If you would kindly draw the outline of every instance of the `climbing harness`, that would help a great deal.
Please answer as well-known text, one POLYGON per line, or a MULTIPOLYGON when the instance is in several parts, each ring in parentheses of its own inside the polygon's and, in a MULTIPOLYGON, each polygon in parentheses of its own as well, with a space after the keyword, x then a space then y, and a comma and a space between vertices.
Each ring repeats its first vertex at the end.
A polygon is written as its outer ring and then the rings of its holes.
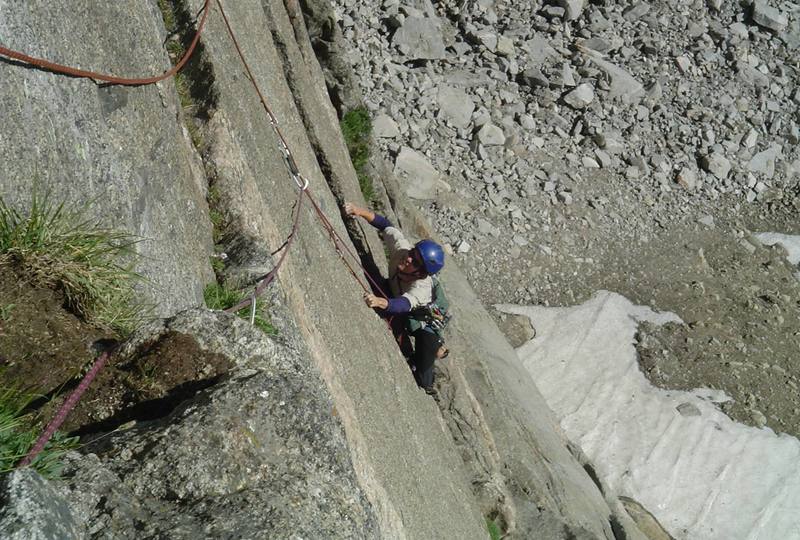
POLYGON ((445 297, 443 288, 439 280, 436 276, 431 276, 432 284, 431 289, 431 302, 417 307, 410 312, 409 319, 409 330, 412 332, 420 328, 428 329, 441 337, 444 330, 452 317, 449 311, 449 303, 445 297))

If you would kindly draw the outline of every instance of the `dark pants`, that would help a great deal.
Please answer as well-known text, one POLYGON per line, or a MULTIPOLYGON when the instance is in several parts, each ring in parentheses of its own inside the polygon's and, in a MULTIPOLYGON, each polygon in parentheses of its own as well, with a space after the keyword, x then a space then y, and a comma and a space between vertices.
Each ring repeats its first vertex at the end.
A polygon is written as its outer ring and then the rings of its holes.
POLYGON ((411 363, 414 368, 414 374, 417 384, 424 389, 428 389, 432 388, 434 379, 434 365, 436 358, 436 353, 442 345, 442 341, 440 337, 434 333, 420 328, 411 334, 414 338, 414 351, 411 357, 411 363))
MULTIPOLYGON (((407 316, 402 314, 391 316, 391 327, 396 340, 402 353, 408 360, 409 364, 413 369, 413 373, 418 386, 427 389, 432 388, 434 376, 434 366, 437 351, 443 343, 440 337, 434 333, 421 329, 409 334, 406 326, 407 316)), ((382 293, 389 294, 389 282, 375 270, 367 273, 371 278, 370 283, 374 294, 378 295, 382 293)))

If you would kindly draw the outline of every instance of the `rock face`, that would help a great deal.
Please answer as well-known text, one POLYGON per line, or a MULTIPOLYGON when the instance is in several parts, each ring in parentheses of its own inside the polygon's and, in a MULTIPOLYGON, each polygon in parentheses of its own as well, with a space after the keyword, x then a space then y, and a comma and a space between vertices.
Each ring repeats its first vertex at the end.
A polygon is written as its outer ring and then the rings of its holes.
POLYGON ((290 3, 288 9, 295 14, 302 6, 303 20, 299 21, 304 28, 303 33, 308 36, 309 43, 317 57, 331 101, 336 108, 346 111, 351 110, 361 105, 362 99, 357 80, 347 60, 347 50, 343 46, 342 33, 337 23, 336 18, 327 0, 299 0, 299 3, 290 3))
POLYGON ((197 309, 140 330, 117 355, 121 361, 143 344, 158 342, 164 335, 178 333, 197 341, 201 350, 227 356, 236 364, 225 381, 197 395, 168 416, 99 439, 68 458, 60 494, 30 471, 18 471, 8 478, 4 492, 10 503, 0 522, 3 538, 139 538, 143 536, 180 538, 221 537, 234 531, 237 538, 262 538, 266 534, 290 530, 303 537, 318 538, 337 536, 379 538, 376 519, 355 477, 341 424, 331 413, 330 397, 301 343, 278 344, 238 317, 197 309), (21 498, 27 505, 14 504, 21 498))
MULTIPOLYGON (((113 225, 144 236, 142 272, 151 280, 148 291, 165 315, 199 304, 202 286, 213 279, 207 258, 211 251, 211 221, 204 197, 213 182, 216 209, 225 216, 219 248, 228 255, 225 277, 247 284, 273 267, 272 253, 289 233, 292 205, 299 204, 299 231, 269 300, 282 332, 277 341, 267 339, 239 320, 198 310, 172 317, 138 333, 123 350, 172 330, 189 335, 203 348, 228 356, 236 365, 229 379, 190 399, 167 416, 107 435, 70 459, 66 482, 53 484, 61 495, 45 494, 68 527, 87 527, 74 536, 101 538, 234 536, 253 539, 292 531, 302 537, 485 538, 485 517, 497 518, 504 530, 523 538, 640 538, 615 499, 606 499, 585 470, 579 451, 569 448, 537 390, 453 262, 443 276, 458 313, 454 354, 464 366, 445 367, 438 403, 418 389, 384 322, 363 306, 362 293, 309 202, 310 197, 351 251, 346 226, 336 215, 343 200, 362 201, 326 88, 338 88, 337 106, 346 107, 344 76, 335 70, 333 16, 315 1, 241 0, 224 6, 255 81, 267 98, 300 171, 309 182, 309 195, 301 197, 286 167, 277 136, 262 109, 216 7, 210 15, 198 55, 204 69, 185 72, 189 84, 206 91, 197 151, 186 134, 173 81, 123 90, 0 62, 0 106, 15 129, 3 133, 0 161, 7 173, 0 181, 0 192, 15 204, 23 202, 22 184, 36 176, 59 197, 96 201, 90 209, 113 225), (331 60, 324 72, 313 57, 312 42, 331 60), (319 10, 309 33, 298 9, 319 10), (27 159, 28 148, 36 148, 37 160, 27 159)), ((155 3, 123 2, 110 6, 56 7, 40 2, 4 6, 0 26, 6 45, 68 63, 94 62, 113 71, 134 65, 148 75, 168 66, 162 43, 166 34, 155 3), (96 32, 110 21, 122 21, 117 32, 96 32), (77 35, 64 30, 75 27, 86 28, 77 35)), ((529 112, 507 100, 503 114, 490 113, 481 97, 479 108, 441 106, 447 136, 457 133, 465 149, 475 135, 475 149, 489 165, 494 152, 516 151, 520 136, 515 122, 529 112)), ((434 61, 445 55, 446 31, 429 2, 413 7, 386 6, 398 26, 392 41, 406 61, 434 61)), ((501 52, 499 61, 512 77, 519 73, 516 51, 527 50, 532 68, 560 54, 535 35, 524 41, 480 32, 482 46, 501 52)), ((610 78, 607 91, 634 101, 640 97, 632 76, 599 58, 591 63, 610 78)), ((419 235, 434 236, 407 206, 406 195, 388 178, 387 187, 403 224, 419 235)), ((565 178, 542 178, 559 205, 574 200, 565 178)), ((512 195, 500 174, 484 183, 494 204, 501 205, 512 195)), ((448 87, 481 89, 485 80, 453 72, 448 87)), ((398 63, 381 81, 399 87, 415 82, 398 63)), ((377 235, 370 229, 357 240, 362 253, 382 253, 377 235)), ((550 106, 542 120, 567 134, 571 123, 550 106)), ((397 109, 400 133, 425 129, 405 122, 409 112, 397 109)), ((566 2, 561 15, 580 16, 584 2, 566 2)), ((428 86, 425 111, 436 111, 436 86, 428 86)), ((552 81, 570 87, 577 82, 562 68, 552 81)), ((421 156, 421 139, 394 148, 421 156)), ((182 7, 190 14, 198 13, 204 1, 190 0, 182 7)), ((27 478, 39 494, 54 488, 27 478)), ((9 507, 9 531, 20 524, 9 507)), ((470 253, 470 242, 459 243, 461 253, 470 253)), ((528 239, 517 233, 515 243, 527 246, 528 239)))
MULTIPOLYGON (((279 397, 272 411, 268 402, 238 403, 234 386, 206 396, 224 411, 216 424, 221 430, 228 414, 230 437, 195 438, 161 462, 162 452, 146 455, 141 476, 128 474, 124 457, 98 450, 97 459, 76 459, 70 474, 77 492, 85 493, 82 514, 100 523, 118 513, 121 528, 147 517, 155 530, 185 523, 189 535, 204 536, 200 523, 222 531, 242 526, 254 492, 240 492, 261 460, 287 475, 275 479, 272 504, 253 504, 253 511, 271 507, 276 527, 297 508, 304 507, 317 530, 308 529, 302 536, 332 537, 346 530, 359 531, 345 536, 432 537, 444 530, 463 538, 483 536, 485 522, 471 494, 465 470, 449 435, 442 428, 434 402, 417 388, 384 323, 362 305, 361 293, 306 200, 300 218, 301 232, 279 276, 288 309, 299 317, 292 333, 305 347, 305 362, 322 377, 344 431, 356 484, 366 498, 362 519, 327 513, 327 497, 362 504, 354 492, 341 496, 327 490, 325 474, 339 475, 325 450, 337 437, 316 425, 303 435, 282 437, 283 448, 253 450, 260 437, 283 430, 282 421, 254 428, 241 420, 249 407, 269 418, 299 399, 294 412, 303 413, 312 396, 325 395, 322 387, 306 388, 284 380, 286 394, 264 374, 236 382, 256 394, 265 390, 279 397), (320 464, 319 475, 306 484, 305 469, 290 470, 281 453, 296 453, 300 461, 320 464), (189 457, 203 454, 222 477, 194 484, 198 466, 189 457), (151 489, 151 497, 164 497, 164 508, 129 502, 138 489, 151 489), (96 472, 103 480, 103 510, 85 480, 96 472), (168 504, 178 493, 195 503, 191 512, 168 504), (235 461, 252 457, 250 473, 235 461), (303 437, 318 437, 320 445, 303 442, 303 437), (326 527, 340 521, 339 531, 326 527), (367 347, 363 336, 375 336, 367 347), (349 323, 340 324, 345 309, 349 323)), ((203 76, 213 103, 201 133, 204 151, 202 167, 177 118, 178 98, 172 83, 123 90, 129 109, 117 111, 116 124, 128 130, 109 141, 109 130, 74 130, 74 121, 96 113, 101 124, 101 93, 94 84, 2 63, 2 101, 11 118, 21 117, 29 132, 6 133, 1 153, 5 169, 22 171, 2 177, 3 194, 16 193, 32 174, 35 161, 20 159, 35 133, 54 157, 37 162, 47 166, 46 179, 60 194, 76 192, 86 201, 108 195, 95 209, 105 214, 130 218, 112 224, 155 237, 168 260, 148 275, 157 283, 175 283, 160 308, 173 313, 183 304, 200 304, 198 293, 187 299, 181 292, 187 287, 199 293, 206 281, 201 270, 186 277, 193 264, 207 267, 210 250, 210 221, 203 198, 208 180, 191 177, 191 163, 213 175, 221 211, 226 217, 224 250, 230 255, 226 275, 240 280, 263 274, 273 265, 269 253, 283 242, 290 227, 291 211, 298 191, 286 168, 278 140, 242 67, 218 10, 213 10, 201 41, 205 72, 186 72, 189 79, 203 76), (106 159, 105 172, 122 169, 117 195, 91 174, 106 159), (52 104, 74 117, 64 124, 54 115, 56 133, 45 115, 22 116, 52 104), (56 139, 70 136, 83 143, 87 166, 81 152, 60 165, 57 156, 81 149, 76 143, 58 144, 56 139), (135 172, 133 162, 160 171, 161 181, 135 172), (194 194, 199 197, 191 226, 181 230, 194 194), (17 98, 19 88, 38 89, 27 104, 17 98), (199 245, 192 260, 181 256, 192 245, 199 245), (143 176, 156 191, 142 193, 143 176)), ((226 4, 226 12, 254 76, 276 114, 300 170, 309 180, 317 205, 332 218, 341 237, 348 238, 334 197, 321 170, 342 179, 338 196, 358 200, 358 185, 345 151, 319 68, 308 69, 310 43, 297 43, 292 17, 282 2, 252 1, 226 4), (326 161, 318 161, 314 145, 324 145, 326 161), (318 124, 315 131, 306 130, 302 114, 318 124)), ((155 4, 130 3, 104 8, 94 14, 104 23, 63 39, 77 42, 75 54, 104 51, 98 67, 116 68, 119 57, 133 67, 140 58, 153 59, 142 71, 162 72, 167 62, 162 43, 165 31, 155 4), (117 19, 130 39, 94 31, 117 19), (128 41, 148 50, 127 52, 128 41)), ((80 24, 64 24, 83 10, 65 9, 52 15, 42 4, 3 7, 3 35, 29 21, 41 19, 41 35, 3 44, 62 60, 51 51, 36 49, 49 35, 80 24)), ((114 435, 113 447, 140 451, 143 441, 165 449, 169 433, 189 435, 198 423, 215 421, 207 410, 190 405, 159 428, 114 435)), ((269 527, 269 516, 253 518, 252 536, 257 524, 269 527)), ((187 12, 198 13, 202 0, 186 5, 187 12)), ((252 340, 239 336, 241 346, 252 340)), ((334 408, 323 406, 329 418, 334 408)))
MULTIPOLYGON (((5 124, 0 153, 0 196, 15 207, 25 208, 33 190, 50 193, 53 200, 88 209, 89 215, 142 238, 136 249, 142 256, 137 270, 147 279, 142 285, 147 297, 162 315, 202 302, 203 284, 214 279, 208 260, 211 250, 211 229, 206 201, 207 184, 201 164, 182 125, 176 122, 180 106, 173 79, 143 87, 100 86, 89 80, 57 75, 4 63, 0 70, 0 104, 5 124)), ((160 13, 152 6, 145 9, 135 1, 124 1, 78 9, 73 5, 36 1, 1 8, 0 27, 4 46, 50 60, 122 76, 148 76, 164 72, 172 66, 162 45, 166 34, 160 13), (78 31, 63 23, 77 17, 81 20, 78 31), (96 28, 108 28, 108 32, 96 32, 96 28), (109 28, 109 21, 121 22, 109 28)))
MULTIPOLYGON (((390 536, 430 536, 441 530, 452 530, 459 536, 471 536, 483 527, 481 516, 470 497, 458 459, 434 415, 435 407, 417 390, 384 323, 363 306, 362 291, 341 261, 325 230, 308 204, 304 204, 300 218, 301 231, 281 269, 280 280, 289 310, 297 314, 299 331, 328 387, 345 430, 357 478, 377 516, 381 533, 390 536), (409 460, 407 456, 425 456, 426 468, 437 473, 419 476, 418 460, 409 460), (375 336, 369 347, 354 347, 366 335, 375 336), (347 324, 341 324, 343 311, 347 313, 347 324), (397 391, 387 392, 387 384, 397 391)), ((213 65, 218 107, 208 124, 208 158, 217 172, 216 184, 230 222, 230 244, 225 246, 234 270, 244 276, 260 275, 271 265, 264 255, 283 243, 289 227, 290 211, 299 194, 278 151, 279 143, 258 102, 250 82, 243 77, 223 21, 218 17, 209 20, 204 43, 209 62, 213 65)), ((298 34, 287 25, 293 15, 280 1, 262 3, 255 0, 228 5, 225 10, 246 55, 254 77, 279 119, 284 136, 298 166, 309 181, 311 192, 319 208, 335 219, 338 204, 322 173, 323 167, 337 172, 341 161, 342 141, 321 130, 335 124, 320 119, 335 117, 329 101, 320 101, 324 85, 304 66, 309 60, 292 36, 298 34), (327 161, 318 161, 312 138, 324 149, 327 161), (303 118, 319 125, 310 133, 303 118), (292 73, 288 82, 282 74, 292 73)), ((348 237, 342 221, 333 221, 339 236, 348 237)), ((354 173, 348 168, 349 189, 357 189, 354 173)), ((197 0, 190 8, 197 11, 203 3, 197 0)))
MULTIPOLYGON (((589 465, 580 450, 569 443, 557 427, 557 422, 508 342, 479 302, 458 268, 451 264, 443 270, 442 280, 454 311, 454 318, 448 329, 452 354, 458 360, 441 364, 439 407, 471 473, 475 494, 484 513, 492 516, 515 538, 567 539, 572 538, 619 538, 622 533, 626 538, 644 540, 641 533, 618 501, 611 497, 606 502, 600 490, 583 468, 589 465)), ((396 207, 406 226, 422 237, 436 236, 410 205, 402 204, 396 207)), ((389 194, 394 196, 399 189, 396 185, 389 194)))
POLYGON ((11 540, 56 540, 66 538, 79 538, 84 536, 84 531, 78 524, 67 501, 63 499, 52 485, 31 469, 21 469, 5 475, 0 483, 0 533, 4 539, 11 540))

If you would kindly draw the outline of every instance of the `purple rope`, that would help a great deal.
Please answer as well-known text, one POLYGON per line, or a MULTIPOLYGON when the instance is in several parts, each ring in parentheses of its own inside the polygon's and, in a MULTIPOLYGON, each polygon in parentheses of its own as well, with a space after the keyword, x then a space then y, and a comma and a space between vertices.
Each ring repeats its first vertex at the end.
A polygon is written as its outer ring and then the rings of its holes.
POLYGON ((27 455, 21 462, 19 467, 27 467, 42 450, 51 437, 64 421, 69 413, 75 406, 83 394, 104 365, 110 356, 109 352, 105 352, 97 359, 78 386, 69 397, 62 405, 55 417, 53 418, 27 455))
POLYGON ((268 285, 274 280, 288 253, 298 231, 299 227, 300 210, 303 201, 303 197, 309 194, 304 190, 299 190, 298 199, 296 203, 292 229, 284 245, 284 250, 275 266, 263 279, 254 290, 254 294, 235 305, 223 311, 230 313, 235 313, 244 308, 251 305, 253 297, 259 296, 268 285))

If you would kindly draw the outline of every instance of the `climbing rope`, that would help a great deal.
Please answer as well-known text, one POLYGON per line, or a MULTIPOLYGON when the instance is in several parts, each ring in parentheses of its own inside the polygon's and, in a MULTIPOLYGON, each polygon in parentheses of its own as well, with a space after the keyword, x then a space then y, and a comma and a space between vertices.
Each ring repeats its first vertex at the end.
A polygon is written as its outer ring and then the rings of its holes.
MULTIPOLYGON (((294 211, 293 227, 287 239, 284 243, 283 251, 278 261, 269 273, 262 278, 254 289, 252 296, 245 299, 233 306, 224 310, 226 312, 235 313, 251 304, 252 303, 254 310, 256 299, 263 291, 275 278, 287 255, 299 229, 300 208, 301 208, 304 195, 308 195, 307 190, 300 189, 294 211)), ((251 312, 251 319, 254 317, 251 312)))
POLYGON ((362 288, 365 292, 370 293, 372 292, 357 275, 353 267, 344 256, 346 252, 356 263, 359 268, 373 286, 384 298, 389 298, 385 292, 360 262, 360 257, 352 251, 338 233, 333 225, 324 213, 316 201, 309 194, 309 198, 322 225, 328 233, 340 258, 362 288))
POLYGON ((61 425, 82 396, 88 387, 103 367, 110 356, 110 352, 105 352, 97 359, 77 387, 59 409, 57 413, 44 430, 24 459, 20 462, 19 467, 24 467, 29 465, 33 460, 44 448, 46 444, 55 432, 61 425))
POLYGON ((280 129, 277 119, 267 102, 257 83, 250 67, 246 60, 220 0, 215 0, 219 9, 229 35, 254 89, 258 96, 261 104, 269 119, 274 131, 278 137, 284 160, 293 179, 297 185, 302 191, 306 191, 308 187, 308 180, 303 178, 295 161, 292 155, 288 144, 280 129))
MULTIPOLYGON (((302 201, 302 195, 305 193, 315 210, 323 227, 327 230, 341 259, 359 284, 366 292, 370 292, 342 254, 341 247, 355 260, 359 260, 347 246, 341 238, 308 189, 308 180, 300 174, 299 169, 290 149, 286 139, 281 131, 276 117, 267 102, 259 86, 245 57, 220 0, 215 0, 231 39, 253 87, 259 98, 261 104, 269 119, 275 133, 279 140, 279 144, 284 160, 291 175, 301 192, 298 201, 302 201)), ((250 297, 227 311, 235 312, 247 306, 251 301, 250 297)), ((369 275, 366 271, 365 274, 381 293, 385 294, 369 275)), ((270 281, 275 278, 275 269, 267 276, 271 276, 270 281)), ((282 257, 276 268, 282 263, 282 257)), ((358 263, 362 271, 365 269, 358 263)), ((296 225, 292 234, 291 239, 296 229, 296 225)))
MULTIPOLYGON (((295 205, 292 229, 283 245, 275 252, 284 250, 278 261, 269 273, 260 279, 251 296, 224 311, 236 312, 251 305, 251 324, 254 318, 257 298, 275 278, 284 261, 299 230, 300 214, 304 197, 308 197, 322 226, 326 229, 340 258, 365 292, 371 292, 357 274, 353 266, 347 260, 345 253, 355 260, 357 265, 377 290, 387 299, 386 294, 360 263, 359 257, 352 252, 310 193, 308 179, 301 174, 287 142, 280 129, 278 121, 260 89, 240 47, 220 0, 215 0, 227 30, 241 61, 276 134, 285 164, 298 189, 298 197, 295 205)), ((186 53, 173 68, 159 76, 144 78, 123 78, 71 67, 28 55, 0 46, 0 55, 53 72, 114 84, 134 86, 152 84, 173 76, 186 64, 195 50, 206 22, 211 0, 206 0, 202 9, 203 14, 194 37, 186 53)), ((25 458, 20 463, 21 467, 29 465, 42 450, 48 441, 63 422, 108 360, 111 353, 106 351, 97 359, 77 387, 60 408, 25 458)), ((391 318, 387 322, 391 329, 391 318)))
POLYGON ((181 70, 191 57, 195 49, 205 25, 211 0, 206 0, 202 9, 203 15, 198 26, 195 36, 186 52, 179 62, 171 69, 158 76, 142 78, 126 78, 108 75, 93 71, 79 69, 28 55, 5 47, 0 44, 0 55, 20 61, 52 72, 114 84, 131 86, 146 85, 152 84, 171 77, 181 70))

